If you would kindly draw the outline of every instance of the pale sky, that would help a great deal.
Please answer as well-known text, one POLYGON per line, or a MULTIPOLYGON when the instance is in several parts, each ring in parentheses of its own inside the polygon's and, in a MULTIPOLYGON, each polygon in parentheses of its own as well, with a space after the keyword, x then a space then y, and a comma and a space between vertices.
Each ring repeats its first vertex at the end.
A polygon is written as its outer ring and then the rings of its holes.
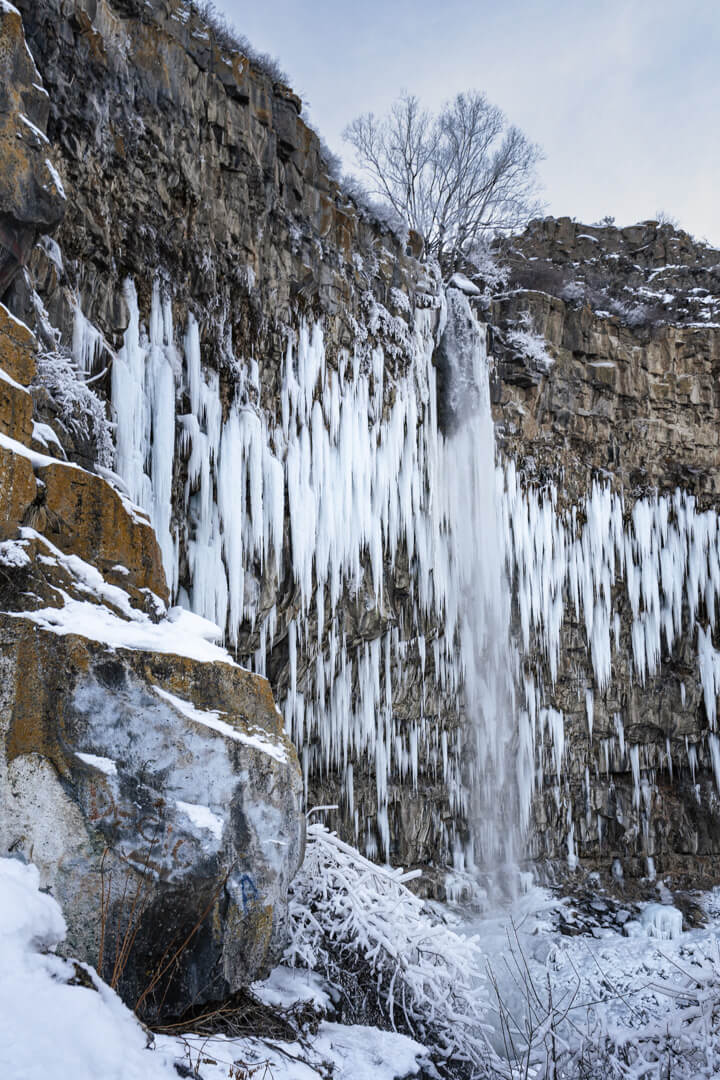
POLYGON ((540 171, 548 213, 570 215, 587 224, 611 214, 620 226, 655 216, 660 209, 678 219, 682 227, 720 247, 720 0, 492 0, 448 0, 443 4, 420 0, 273 0, 250 4, 243 0, 217 0, 217 5, 257 49, 277 55, 295 90, 309 103, 309 116, 334 151, 350 166, 352 150, 340 139, 343 126, 361 112, 383 113, 403 88, 418 95, 432 109, 463 89, 479 89, 545 151, 540 171))

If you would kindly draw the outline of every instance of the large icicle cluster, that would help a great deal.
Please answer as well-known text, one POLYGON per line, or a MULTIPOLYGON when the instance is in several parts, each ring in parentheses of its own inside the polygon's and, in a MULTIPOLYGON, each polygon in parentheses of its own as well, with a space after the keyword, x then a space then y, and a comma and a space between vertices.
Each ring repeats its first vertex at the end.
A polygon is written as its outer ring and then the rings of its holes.
MULTIPOLYGON (((570 614, 584 629, 594 685, 585 690, 585 708, 591 737, 596 693, 602 694, 612 685, 614 657, 631 656, 632 676, 641 687, 660 670, 661 656, 671 654, 681 639, 697 642, 698 670, 708 722, 707 751, 720 790, 720 739, 717 732, 717 703, 720 692, 720 655, 712 645, 720 596, 720 519, 714 510, 700 511, 694 497, 682 491, 636 499, 630 510, 621 494, 613 492, 609 484, 595 482, 584 505, 560 512, 556 488, 540 489, 521 487, 513 462, 500 472, 506 550, 517 599, 522 647, 526 655, 543 656, 551 685, 557 679, 562 627, 570 614), (622 612, 629 615, 629 641, 624 636, 622 612)), ((602 741, 601 760, 588 763, 609 773, 611 754, 615 767, 632 772, 635 807, 648 827, 649 786, 657 756, 641 745, 625 745, 624 726, 628 718, 615 714, 615 735, 602 741)), ((564 751, 564 718, 557 710, 541 708, 541 680, 528 675, 524 689, 530 715, 529 730, 534 733, 536 720, 541 738, 547 727, 558 784, 561 776, 564 751)), ((694 778, 697 762, 697 746, 685 746, 688 767, 694 778)), ((668 739, 663 765, 672 773, 672 748, 668 739)), ((678 694, 684 706, 685 686, 681 685, 678 694)))
MULTIPOLYGON (((435 368, 436 318, 432 311, 416 310, 406 365, 398 364, 394 339, 388 356, 360 330, 355 348, 329 363, 321 324, 301 321, 288 338, 278 400, 262 409, 260 363, 224 357, 233 375, 230 396, 213 367, 201 362, 201 329, 191 312, 178 335, 170 302, 156 283, 147 330, 141 324, 134 285, 123 286, 131 318, 122 348, 114 360, 112 396, 117 425, 117 469, 135 500, 147 510, 158 533, 171 586, 180 603, 226 627, 228 641, 262 674, 274 646, 287 650, 287 670, 277 687, 287 726, 301 753, 305 775, 339 775, 344 804, 355 821, 355 836, 369 854, 390 852, 388 801, 392 784, 443 783, 453 812, 484 824, 478 839, 485 855, 511 846, 496 835, 499 811, 521 824, 528 821, 533 790, 543 775, 534 771, 536 741, 551 747, 549 767, 560 785, 565 751, 564 715, 544 701, 543 685, 557 679, 562 628, 569 614, 584 627, 592 675, 584 696, 591 737, 596 700, 611 684, 614 656, 631 652, 634 677, 641 686, 658 671, 662 651, 671 652, 681 636, 697 634, 698 664, 709 724, 707 747, 720 787, 720 738, 716 732, 720 658, 712 643, 720 584, 720 521, 683 491, 638 499, 630 509, 610 485, 596 482, 583 506, 560 511, 556 489, 523 488, 513 463, 495 469, 484 334, 460 291, 448 290, 445 309, 451 385, 444 390, 462 415, 447 438, 440 432, 435 368), (545 657, 546 672, 524 675, 525 709, 515 710, 505 564, 512 578, 519 611, 521 651, 545 657), (375 774, 377 814, 360 819, 354 789, 368 767, 375 774), (397 705, 419 672, 422 683, 420 714, 401 721, 397 705), (475 720, 473 754, 451 719, 465 712, 475 720), (398 573, 407 584, 405 598, 393 596, 398 573), (629 640, 620 614, 630 611, 629 640), (515 805, 500 805, 503 790, 515 805), (185 487, 178 507, 178 477, 185 487)), ((652 761, 643 746, 633 759, 618 712, 613 739, 603 739, 604 763, 633 771, 638 806, 652 761)), ((99 338, 77 308, 77 362, 89 372, 95 362, 99 338)), ((568 858, 576 859, 572 808, 568 807, 568 858)), ((698 749, 690 743, 686 758, 694 774, 698 749)))
POLYGON ((620 621, 614 591, 622 582, 632 614, 632 654, 635 675, 641 684, 659 669, 662 641, 670 653, 683 631, 683 606, 687 605, 688 631, 692 633, 701 607, 714 630, 720 586, 720 520, 714 511, 698 511, 694 497, 678 490, 672 495, 638 498, 626 520, 623 496, 596 482, 584 506, 564 515, 557 512, 557 493, 553 486, 545 491, 521 489, 513 462, 505 469, 505 531, 510 567, 515 573, 524 649, 529 652, 532 629, 536 633, 545 653, 553 682, 557 675, 560 635, 567 605, 572 604, 576 618, 584 622, 596 685, 602 691, 610 684, 613 646, 619 648, 620 621))
MULTIPOLYGON (((281 705, 307 774, 332 772, 341 775, 344 801, 366 850, 389 853, 388 785, 394 781, 417 783, 424 771, 447 786, 452 809, 470 814, 468 761, 463 763, 462 737, 448 732, 436 710, 399 722, 393 700, 408 681, 408 656, 425 679, 427 649, 432 649, 433 679, 454 715, 462 711, 461 689, 466 686, 470 712, 479 719, 475 766, 502 779, 511 735, 512 683, 508 661, 509 597, 503 586, 503 550, 496 508, 494 447, 484 334, 460 291, 448 292, 448 315, 461 329, 455 348, 467 354, 455 360, 475 387, 475 407, 455 434, 445 440, 438 427, 436 375, 433 363, 436 313, 416 310, 407 373, 394 376, 382 348, 361 343, 329 364, 321 325, 301 322, 288 342, 278 402, 273 413, 260 408, 259 364, 234 361, 234 398, 222 408, 218 373, 201 363, 199 326, 190 313, 181 345, 174 330, 170 303, 155 285, 148 333, 140 325, 135 288, 127 281, 124 291, 131 316, 123 347, 113 365, 113 405, 117 423, 117 469, 134 499, 148 511, 159 536, 171 587, 177 591, 181 553, 186 552, 188 571, 178 601, 224 626, 230 643, 242 652, 252 631, 259 646, 249 661, 262 673, 276 637, 287 635, 289 677, 281 705), (355 762, 375 769, 377 815, 362 821, 354 804, 355 762), (184 400, 190 409, 179 416, 179 453, 187 462, 183 512, 172 522, 175 409, 184 400), (399 561, 408 568, 409 594, 400 611, 388 609, 385 594, 399 561), (277 595, 287 596, 289 579, 296 598, 288 624, 280 626, 277 595), (348 623, 348 606, 362 619, 375 615, 375 626, 364 633, 348 623)), ((488 850, 499 844, 497 833, 482 840, 488 850)))
MULTIPOLYGON (((117 446, 116 470, 126 484, 130 498, 148 512, 159 541, 170 592, 177 586, 177 538, 171 533, 173 471, 175 452, 176 381, 182 371, 174 340, 171 304, 168 297, 162 297, 158 282, 154 286, 149 335, 141 325, 135 286, 128 280, 123 289, 130 316, 123 347, 114 359, 112 369, 112 397, 117 416, 116 442, 117 446)), ((81 353, 78 359, 88 367, 87 357, 95 357, 95 337, 91 350, 87 347, 88 335, 86 328, 80 337, 81 353)), ((76 323, 85 326, 76 314, 76 323)))

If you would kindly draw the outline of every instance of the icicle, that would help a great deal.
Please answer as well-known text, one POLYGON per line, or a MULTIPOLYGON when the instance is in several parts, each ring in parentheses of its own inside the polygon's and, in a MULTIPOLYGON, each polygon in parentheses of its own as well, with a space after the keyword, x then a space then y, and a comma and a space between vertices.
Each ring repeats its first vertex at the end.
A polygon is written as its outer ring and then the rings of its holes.
POLYGON ((586 689, 585 695, 586 709, 589 737, 590 741, 592 741, 593 724, 594 714, 594 696, 592 690, 586 689))

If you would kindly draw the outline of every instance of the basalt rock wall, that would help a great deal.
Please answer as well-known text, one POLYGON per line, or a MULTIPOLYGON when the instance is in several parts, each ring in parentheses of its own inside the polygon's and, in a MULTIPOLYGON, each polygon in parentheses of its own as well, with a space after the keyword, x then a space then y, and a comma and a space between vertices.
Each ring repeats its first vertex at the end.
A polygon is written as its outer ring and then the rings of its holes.
MULTIPOLYGON (((718 513, 720 476, 720 253, 666 224, 650 222, 624 229, 547 218, 502 246, 509 273, 507 291, 491 305, 497 363, 494 402, 499 445, 506 461, 514 460, 536 511, 526 519, 533 534, 515 565, 516 587, 536 576, 539 601, 530 615, 523 667, 538 688, 537 707, 545 708, 544 767, 535 799, 534 852, 573 865, 578 855, 585 865, 632 876, 672 872, 687 883, 715 880, 720 833, 716 758, 718 513)), ((516 619, 523 621, 516 590, 516 619)))
MULTIPOLYGON (((45 350, 65 354, 106 402, 118 450, 106 456, 132 497, 146 507, 157 530, 172 596, 224 626, 235 656, 269 677, 301 752, 313 802, 342 802, 346 830, 372 851, 391 842, 398 861, 450 859, 452 813, 443 774, 443 739, 457 740, 458 706, 433 686, 434 655, 424 650, 405 537, 386 539, 398 563, 384 571, 382 605, 372 578, 365 525, 347 543, 340 534, 353 531, 352 495, 330 548, 341 551, 340 585, 328 599, 325 622, 305 580, 303 544, 303 505, 313 499, 282 477, 294 428, 300 450, 309 445, 313 402, 321 398, 334 450, 341 436, 327 413, 334 392, 337 408, 350 383, 355 400, 347 412, 363 410, 368 454, 395 407, 396 425, 412 384, 408 439, 415 445, 430 398, 425 373, 412 370, 419 338, 430 351, 441 304, 437 272, 418 261, 423 245, 417 236, 398 237, 357 206, 332 177, 320 139, 303 121, 301 101, 237 51, 228 50, 188 2, 44 1, 21 4, 25 33, 49 93, 48 134, 64 186, 71 195, 60 229, 35 247, 6 297, 15 312, 36 329, 45 350), (393 648, 414 657, 403 675, 390 674, 402 744, 380 800, 389 810, 378 828, 374 709, 386 676, 391 634, 393 648), (322 747, 321 715, 333 687, 317 690, 318 662, 346 671, 334 712, 351 713, 349 741, 372 745, 371 757, 345 749, 322 747), (257 452, 276 461, 282 476, 271 491, 272 460, 259 485, 265 519, 281 503, 273 521, 253 522, 255 479, 247 471, 257 452), (158 378, 138 388, 132 363, 144 348, 141 370, 158 358, 158 378), (160 485, 160 434, 166 450, 162 511, 153 516, 160 485), (146 417, 139 427, 122 407, 134 393, 146 417), (412 742, 424 781, 422 793, 409 779, 412 742), (229 504, 235 502, 241 519, 232 540, 229 504), (240 570, 231 569, 230 545, 237 545, 240 570), (427 748, 417 728, 431 727, 427 748), (229 463, 235 434, 235 476, 229 463), (217 525, 207 520, 220 507, 217 525)), ((69 431, 51 400, 43 413, 69 455, 89 466, 99 447, 69 431)), ((383 511, 378 496, 373 514, 379 527, 383 511)))

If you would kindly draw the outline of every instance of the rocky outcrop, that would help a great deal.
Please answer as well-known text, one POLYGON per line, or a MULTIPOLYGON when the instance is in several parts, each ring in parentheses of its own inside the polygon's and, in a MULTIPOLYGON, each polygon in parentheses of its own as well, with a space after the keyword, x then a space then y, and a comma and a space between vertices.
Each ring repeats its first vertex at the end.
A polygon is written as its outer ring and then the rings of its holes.
POLYGON ((531 467, 539 480, 558 479, 564 469, 563 498, 575 502, 590 489, 591 478, 601 472, 616 478, 617 485, 628 491, 673 490, 678 486, 714 502, 720 493, 720 449, 716 435, 718 412, 718 377, 720 373, 720 326, 649 324, 632 327, 617 316, 598 314, 587 304, 574 304, 544 292, 522 290, 496 300, 492 309, 498 359, 496 401, 500 444, 508 455, 523 463, 527 476, 531 467), (533 332, 539 336, 553 361, 548 373, 532 371, 532 359, 503 343, 503 329, 521 325, 528 319, 533 332))
MULTIPOLYGON (((631 877, 667 873, 688 884, 716 882, 720 827, 714 743, 716 689, 713 674, 716 635, 719 485, 720 361, 720 253, 667 225, 649 222, 625 230, 547 218, 507 244, 508 291, 492 303, 493 343, 497 359, 494 406, 502 456, 516 463, 523 488, 535 494, 533 536, 538 608, 527 620, 531 629, 523 666, 540 690, 536 705, 547 711, 539 723, 543 772, 535 808, 532 849, 536 857, 583 865, 631 877), (569 576, 558 586, 571 549, 577 552, 580 580, 574 600, 569 576), (606 662, 600 661, 603 611, 609 619, 606 662), (554 743, 550 722, 559 724, 564 744, 554 743), (556 670, 547 642, 555 638, 556 670)), ((522 593, 523 572, 517 564, 516 579, 522 593)))
POLYGON ((547 218, 531 222, 523 234, 498 241, 495 248, 509 273, 509 286, 544 292, 575 304, 584 303, 633 327, 706 325, 718 321, 720 286, 720 267, 717 250, 668 222, 648 221, 621 228, 608 221, 593 225, 584 225, 569 218, 547 218))
POLYGON ((60 158, 60 171, 74 198, 57 237, 64 261, 64 273, 54 274, 45 250, 34 252, 33 273, 53 325, 72 343, 76 304, 102 333, 99 351, 119 345, 130 316, 119 286, 127 275, 135 281, 144 318, 148 316, 154 278, 166 283, 177 315, 188 308, 198 314, 206 360, 221 371, 231 352, 244 361, 256 356, 264 370, 263 397, 269 401, 278 388, 278 369, 285 350, 287 329, 297 325, 298 312, 324 312, 334 353, 343 345, 351 347, 368 290, 391 308, 391 288, 414 292, 418 273, 402 242, 362 213, 329 175, 320 140, 303 120, 299 98, 241 56, 226 49, 186 0, 155 0, 150 4, 90 0, 67 5, 58 0, 20 4, 27 38, 50 92, 49 136, 60 158))
POLYGON ((53 230, 59 223, 65 210, 65 198, 61 183, 53 165, 46 130, 50 101, 31 56, 26 48, 20 12, 4 0, 0 8, 0 158, 2 165, 0 172, 0 296, 4 292, 20 266, 26 263, 38 235, 53 230))
POLYGON ((291 745, 283 739, 268 683, 227 663, 202 663, 168 652, 115 648, 83 636, 62 634, 27 617, 3 617, 0 626, 3 684, 0 706, 4 752, 0 766, 1 840, 3 850, 23 853, 38 866, 43 884, 63 906, 69 926, 68 949, 97 966, 141 1014, 152 1019, 209 1000, 219 1000, 268 969, 283 939, 287 886, 302 856, 301 784, 291 745))

